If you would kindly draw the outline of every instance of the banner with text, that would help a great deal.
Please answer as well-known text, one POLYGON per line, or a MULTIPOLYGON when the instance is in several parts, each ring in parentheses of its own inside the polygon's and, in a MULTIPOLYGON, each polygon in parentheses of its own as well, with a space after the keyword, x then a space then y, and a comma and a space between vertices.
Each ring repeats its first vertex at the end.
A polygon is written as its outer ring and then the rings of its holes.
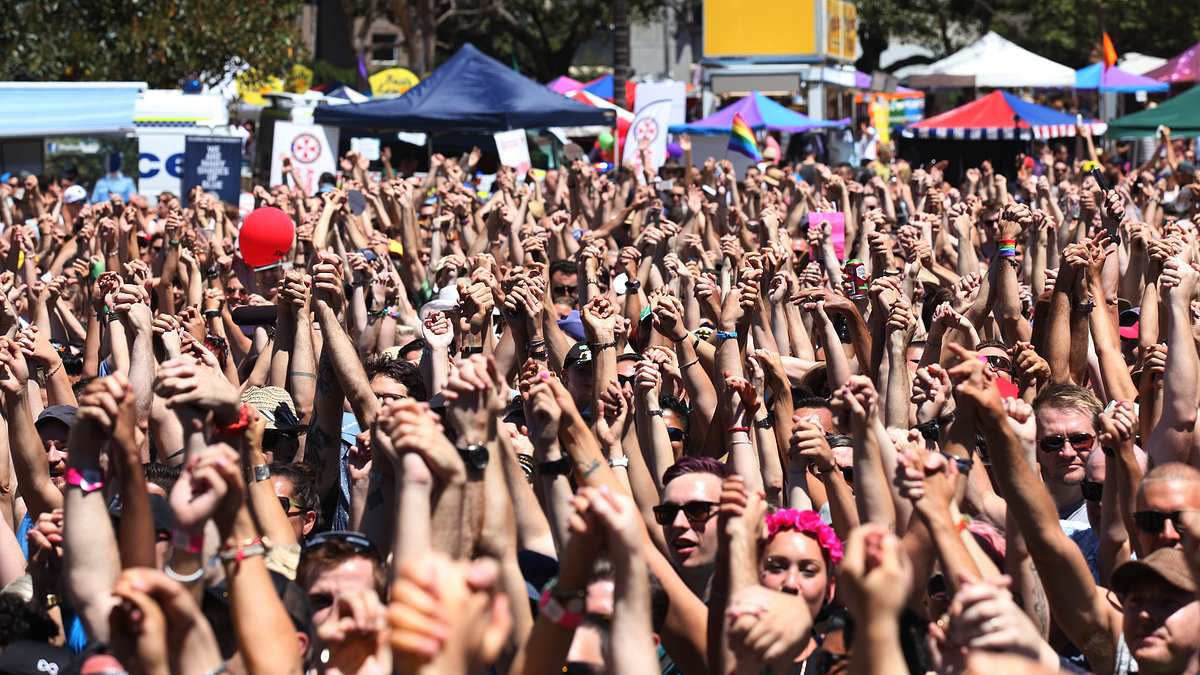
POLYGON ((206 192, 216 194, 222 202, 229 204, 238 204, 240 192, 240 174, 242 139, 238 137, 206 136, 186 136, 185 145, 181 200, 186 200, 188 191, 194 186, 199 185, 206 192))

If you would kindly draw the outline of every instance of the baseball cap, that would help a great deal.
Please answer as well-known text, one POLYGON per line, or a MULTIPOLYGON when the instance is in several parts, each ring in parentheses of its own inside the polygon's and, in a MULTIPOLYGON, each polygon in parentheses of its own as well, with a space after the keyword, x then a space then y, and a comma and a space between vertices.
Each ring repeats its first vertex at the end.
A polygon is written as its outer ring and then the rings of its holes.
POLYGON ((76 418, 77 408, 74 406, 62 404, 45 407, 36 420, 35 426, 40 427, 45 421, 57 421, 65 424, 68 428, 73 426, 76 418))
POLYGON ((589 347, 586 342, 579 342, 571 347, 564 359, 564 370, 572 368, 578 365, 589 364, 592 362, 592 354, 589 347))
MULTIPOLYGON (((173 510, 165 497, 155 494, 149 494, 149 504, 155 533, 164 532, 169 533, 173 531, 176 523, 173 510)), ((123 513, 123 504, 118 498, 108 507, 115 526, 123 513)))
POLYGON ((1138 340, 1140 333, 1140 307, 1131 307, 1120 312, 1119 317, 1119 331, 1121 339, 1138 340))
POLYGON ((47 675, 52 672, 58 673, 67 671, 74 660, 74 655, 70 649, 32 640, 21 640, 9 644, 0 655, 0 673, 7 675, 47 675))
POLYGON ((1148 576, 1155 576, 1188 594, 1194 594, 1197 588, 1195 580, 1190 571, 1182 549, 1173 547, 1159 549, 1142 559, 1128 561, 1120 565, 1113 573, 1111 579, 1111 588, 1119 596, 1129 592, 1134 584, 1148 576))
POLYGON ((266 430, 295 430, 299 424, 299 418, 291 395, 283 388, 272 386, 261 386, 249 388, 241 394, 241 402, 253 406, 266 419, 266 430))
POLYGON ((63 193, 63 201, 67 204, 71 204, 86 200, 87 196, 87 190, 78 184, 69 186, 63 193))

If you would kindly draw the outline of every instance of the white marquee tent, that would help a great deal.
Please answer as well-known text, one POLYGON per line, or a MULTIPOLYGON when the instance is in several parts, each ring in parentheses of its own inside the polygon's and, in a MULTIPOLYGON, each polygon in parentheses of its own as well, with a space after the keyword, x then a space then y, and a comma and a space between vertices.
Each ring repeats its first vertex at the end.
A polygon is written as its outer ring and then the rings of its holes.
POLYGON ((993 32, 989 32, 974 43, 934 63, 905 69, 897 73, 909 86, 920 88, 986 87, 991 88, 1058 87, 1069 88, 1075 86, 1075 71, 1070 67, 1060 64, 1029 51, 993 32))

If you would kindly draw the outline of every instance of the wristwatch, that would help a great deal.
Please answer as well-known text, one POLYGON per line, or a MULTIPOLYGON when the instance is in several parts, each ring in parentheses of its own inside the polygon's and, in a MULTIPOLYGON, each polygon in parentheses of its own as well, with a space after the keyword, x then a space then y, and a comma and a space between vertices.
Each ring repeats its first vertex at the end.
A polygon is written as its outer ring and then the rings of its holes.
POLYGON ((541 462, 537 464, 536 470, 539 475, 556 475, 567 476, 571 474, 572 466, 568 458, 564 457, 556 460, 541 462))
POLYGON ((482 444, 470 444, 463 448, 456 448, 468 468, 478 471, 482 471, 486 469, 489 461, 489 452, 487 446, 482 444))
POLYGON ((269 479, 271 475, 269 465, 265 464, 261 464, 252 466, 252 477, 254 482, 261 482, 269 479))

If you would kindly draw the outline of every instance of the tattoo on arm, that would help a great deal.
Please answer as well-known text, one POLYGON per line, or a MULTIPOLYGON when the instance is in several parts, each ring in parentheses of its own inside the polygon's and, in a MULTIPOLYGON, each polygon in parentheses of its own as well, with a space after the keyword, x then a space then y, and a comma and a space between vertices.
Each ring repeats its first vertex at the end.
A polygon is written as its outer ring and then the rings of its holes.
POLYGON ((316 387, 318 392, 322 394, 330 394, 338 384, 331 359, 323 349, 323 352, 319 364, 319 374, 316 380, 316 387))
POLYGON ((601 465, 598 459, 593 459, 590 463, 578 465, 583 478, 588 478, 593 473, 600 468, 601 465))

